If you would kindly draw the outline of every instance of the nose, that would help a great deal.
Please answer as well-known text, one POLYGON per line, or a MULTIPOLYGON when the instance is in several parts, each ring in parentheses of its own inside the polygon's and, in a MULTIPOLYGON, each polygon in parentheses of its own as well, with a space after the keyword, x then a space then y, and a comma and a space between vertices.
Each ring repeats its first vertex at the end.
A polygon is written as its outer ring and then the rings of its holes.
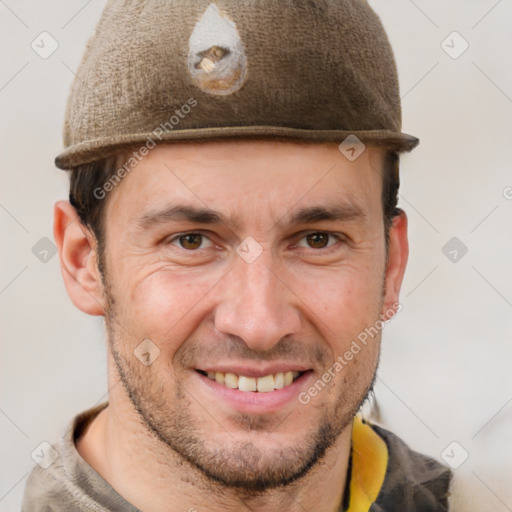
POLYGON ((297 299, 290 287, 286 282, 284 274, 273 269, 268 250, 264 250, 257 260, 249 263, 236 255, 234 267, 222 281, 221 296, 222 298, 215 311, 215 327, 221 333, 236 336, 254 351, 264 351, 269 350, 285 336, 298 333, 301 323, 299 313, 295 304, 297 299))

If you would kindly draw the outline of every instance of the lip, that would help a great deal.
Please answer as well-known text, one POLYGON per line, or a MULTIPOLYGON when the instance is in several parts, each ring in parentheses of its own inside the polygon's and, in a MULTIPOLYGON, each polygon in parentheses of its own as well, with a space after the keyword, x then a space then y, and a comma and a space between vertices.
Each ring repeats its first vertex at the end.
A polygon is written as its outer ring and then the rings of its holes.
MULTIPOLYGON (((291 384, 281 389, 266 393, 260 392, 247 392, 229 388, 207 377, 196 371, 193 372, 205 387, 207 393, 214 395, 212 401, 219 402, 224 402, 230 408, 242 413, 263 414, 275 412, 296 400, 299 393, 306 388, 313 377, 313 370, 307 370, 301 375, 291 384)), ((258 376, 268 375, 270 373, 262 373, 253 369, 252 374, 256 372, 262 374, 258 376)), ((244 374, 238 366, 237 371, 242 372, 238 375, 255 376, 244 374)))

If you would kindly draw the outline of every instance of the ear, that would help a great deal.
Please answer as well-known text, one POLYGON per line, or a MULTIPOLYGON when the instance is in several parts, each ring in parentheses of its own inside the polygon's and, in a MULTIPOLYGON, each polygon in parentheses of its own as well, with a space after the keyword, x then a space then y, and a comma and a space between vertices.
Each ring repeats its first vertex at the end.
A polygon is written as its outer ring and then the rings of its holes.
POLYGON ((382 314, 388 319, 394 315, 389 315, 389 311, 393 310, 395 311, 400 310, 399 301, 399 295, 407 263, 409 251, 407 231, 407 217, 404 211, 401 209, 399 214, 393 218, 392 226, 390 227, 389 238, 389 250, 388 261, 386 269, 386 275, 383 308, 382 314))
POLYGON ((54 237, 58 248, 61 270, 67 292, 73 303, 80 310, 91 315, 104 315, 103 286, 97 264, 96 240, 91 231, 83 226, 73 206, 68 201, 58 201, 54 207, 54 237))

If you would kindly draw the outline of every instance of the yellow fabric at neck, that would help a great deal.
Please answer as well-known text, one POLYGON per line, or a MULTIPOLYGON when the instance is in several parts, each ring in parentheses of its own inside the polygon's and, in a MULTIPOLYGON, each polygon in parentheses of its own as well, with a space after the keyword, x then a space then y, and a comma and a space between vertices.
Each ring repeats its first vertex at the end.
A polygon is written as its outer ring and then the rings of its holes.
POLYGON ((386 444, 370 426, 362 422, 358 416, 354 418, 352 437, 352 469, 350 483, 350 502, 347 512, 367 512, 372 504, 376 499, 379 493, 385 477, 388 460, 388 452, 386 444))

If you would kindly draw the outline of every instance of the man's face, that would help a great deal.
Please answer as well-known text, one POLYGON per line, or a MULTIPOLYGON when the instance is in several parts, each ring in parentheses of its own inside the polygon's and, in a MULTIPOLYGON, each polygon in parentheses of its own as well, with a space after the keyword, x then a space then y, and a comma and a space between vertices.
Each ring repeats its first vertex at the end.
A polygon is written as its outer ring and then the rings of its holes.
POLYGON ((348 351, 359 334, 376 323, 396 299, 385 292, 385 245, 381 199, 383 153, 370 147, 352 163, 332 144, 296 145, 292 143, 255 141, 165 145, 155 148, 111 193, 106 210, 105 295, 108 306, 106 316, 112 354, 129 401, 139 412, 145 426, 205 474, 228 485, 257 490, 289 482, 305 474, 349 424, 372 385, 378 361, 380 334, 369 340, 354 357, 333 371, 333 364, 348 351), (191 210, 214 210, 218 217, 200 212, 192 219, 191 210), (321 212, 337 208, 337 217, 329 219, 321 212), (319 389, 314 397, 307 392, 316 382, 319 389), (263 391, 242 391, 235 386, 250 389, 255 384, 263 391), (331 368, 331 380, 318 385, 331 368))

